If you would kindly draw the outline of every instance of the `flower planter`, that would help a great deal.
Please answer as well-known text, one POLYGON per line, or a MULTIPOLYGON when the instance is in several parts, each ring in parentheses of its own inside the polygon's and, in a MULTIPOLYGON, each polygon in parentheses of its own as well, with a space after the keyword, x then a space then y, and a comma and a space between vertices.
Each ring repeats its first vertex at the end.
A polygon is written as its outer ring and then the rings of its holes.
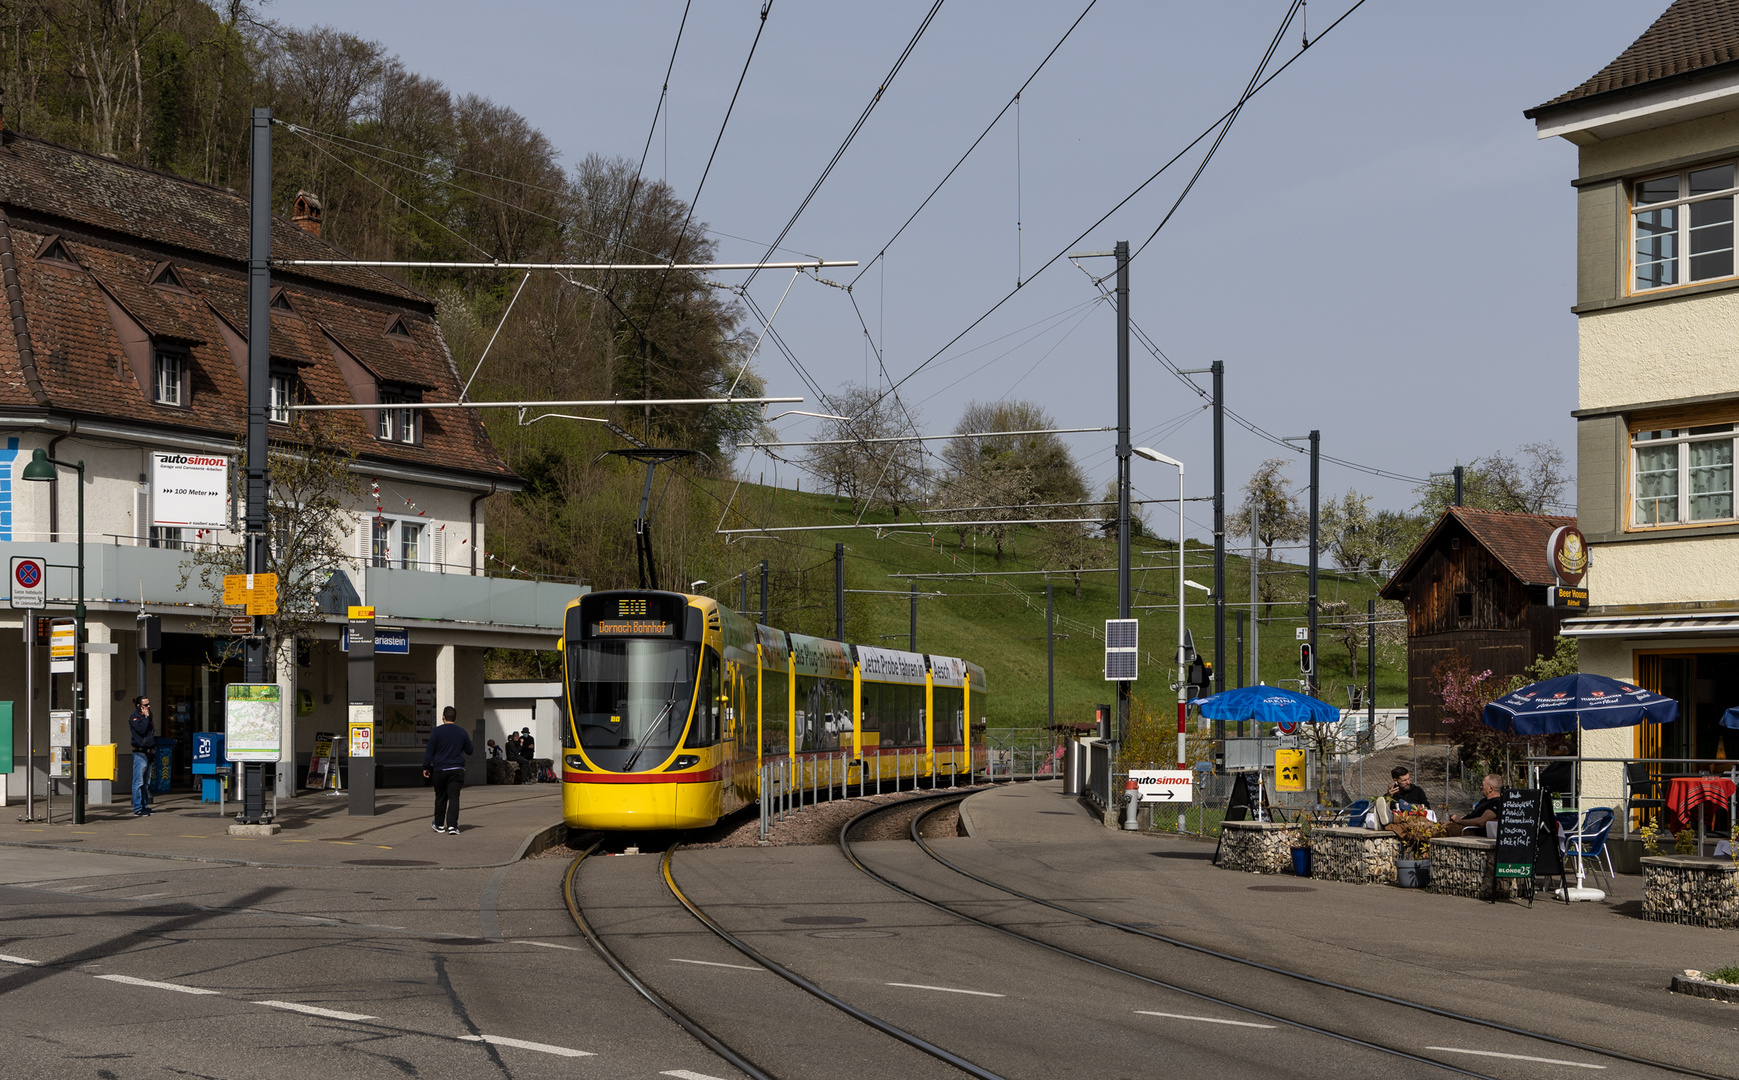
POLYGON ((1397 883, 1401 888, 1422 888, 1430 883, 1430 860, 1420 860, 1396 859, 1397 883))
POLYGON ((1310 877, 1312 869, 1312 849, 1295 847, 1290 849, 1294 873, 1298 877, 1310 877))

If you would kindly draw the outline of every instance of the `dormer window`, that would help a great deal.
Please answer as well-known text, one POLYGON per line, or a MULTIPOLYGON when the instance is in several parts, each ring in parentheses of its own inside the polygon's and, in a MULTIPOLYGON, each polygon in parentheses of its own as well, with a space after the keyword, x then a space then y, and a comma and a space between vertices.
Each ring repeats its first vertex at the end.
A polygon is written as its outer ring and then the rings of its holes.
POLYGON ((153 271, 149 282, 151 286, 171 291, 190 292, 170 262, 161 262, 153 271))
POLYGON ((76 266, 77 262, 69 253, 58 236, 51 236, 46 240, 36 256, 37 261, 49 260, 61 262, 76 266))
POLYGON ((292 416, 291 407, 295 402, 295 379, 293 375, 285 372, 273 372, 270 377, 269 421, 273 423, 289 424, 292 416))
POLYGON ((188 403, 187 370, 187 354, 178 350, 160 348, 154 351, 153 374, 153 403, 164 406, 185 407, 188 403))
POLYGON ((272 290, 269 301, 269 309, 273 311, 280 311, 294 315, 296 312, 282 286, 272 290))
POLYGON ((381 386, 377 399, 382 407, 378 412, 378 423, 377 436, 380 440, 409 444, 417 444, 421 442, 420 410, 405 408, 391 408, 392 405, 417 403, 421 401, 421 392, 410 388, 381 386))
POLYGON ((403 317, 395 315, 389 321, 383 333, 388 337, 409 341, 413 340, 403 317))

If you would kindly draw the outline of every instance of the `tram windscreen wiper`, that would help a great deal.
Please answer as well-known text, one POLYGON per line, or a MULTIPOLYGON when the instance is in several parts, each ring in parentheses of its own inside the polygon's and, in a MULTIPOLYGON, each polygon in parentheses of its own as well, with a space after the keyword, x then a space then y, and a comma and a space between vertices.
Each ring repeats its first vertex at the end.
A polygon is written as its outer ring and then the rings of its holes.
POLYGON ((673 676, 665 704, 659 715, 648 728, 638 741, 632 753, 622 767, 621 772, 630 772, 646 746, 651 735, 661 721, 665 726, 666 734, 669 734, 669 721, 676 703, 675 688, 683 673, 678 669, 673 676))

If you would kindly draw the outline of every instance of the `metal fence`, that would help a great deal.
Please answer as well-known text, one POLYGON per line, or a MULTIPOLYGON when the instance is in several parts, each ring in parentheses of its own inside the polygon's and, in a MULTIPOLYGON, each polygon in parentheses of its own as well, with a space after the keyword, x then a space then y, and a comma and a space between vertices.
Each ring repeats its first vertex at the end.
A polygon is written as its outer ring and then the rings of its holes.
POLYGON ((968 771, 964 780, 954 771, 941 772, 937 770, 935 755, 928 755, 922 747, 891 750, 874 759, 883 766, 873 771, 863 768, 864 762, 853 760, 849 751, 767 760, 758 771, 760 838, 767 839, 774 824, 828 801, 927 787, 971 786, 984 777, 973 754, 968 756, 968 771))

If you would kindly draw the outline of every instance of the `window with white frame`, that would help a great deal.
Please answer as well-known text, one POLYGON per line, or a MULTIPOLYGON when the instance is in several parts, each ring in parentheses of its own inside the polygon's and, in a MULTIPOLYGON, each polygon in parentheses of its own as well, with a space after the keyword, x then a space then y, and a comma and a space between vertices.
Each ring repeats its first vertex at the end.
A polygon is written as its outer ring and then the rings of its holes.
POLYGON ((270 393, 269 420, 274 423, 289 424, 291 417, 290 407, 294 402, 294 377, 286 373, 273 373, 270 377, 270 393))
MULTIPOLYGON (((380 440, 414 444, 419 441, 418 410, 406 408, 383 408, 378 411, 378 423, 377 436, 380 440)), ((408 389, 382 387, 379 392, 378 402, 384 406, 415 403, 421 400, 420 392, 408 389)))
POLYGON ((385 569, 391 565, 393 532, 395 523, 391 519, 376 517, 371 519, 371 530, 370 561, 372 566, 385 569))
POLYGON ((420 523, 409 521, 400 521, 399 526, 400 569, 420 569, 423 527, 420 523))
POLYGON ((414 520, 373 517, 370 521, 370 565, 378 568, 409 569, 434 569, 423 561, 428 555, 426 544, 426 523, 414 520))
POLYGON ((1734 276, 1734 205, 1736 166, 1731 161, 1638 181, 1633 186, 1632 208, 1634 268, 1633 291, 1643 291, 1734 276))
POLYGON ((160 405, 183 406, 187 404, 187 359, 185 354, 176 350, 158 349, 154 354, 153 389, 153 402, 160 405))
POLYGON ((1632 525, 1641 527, 1734 520, 1734 423, 1726 423, 1683 428, 1633 431, 1631 438, 1632 474, 1632 525))

